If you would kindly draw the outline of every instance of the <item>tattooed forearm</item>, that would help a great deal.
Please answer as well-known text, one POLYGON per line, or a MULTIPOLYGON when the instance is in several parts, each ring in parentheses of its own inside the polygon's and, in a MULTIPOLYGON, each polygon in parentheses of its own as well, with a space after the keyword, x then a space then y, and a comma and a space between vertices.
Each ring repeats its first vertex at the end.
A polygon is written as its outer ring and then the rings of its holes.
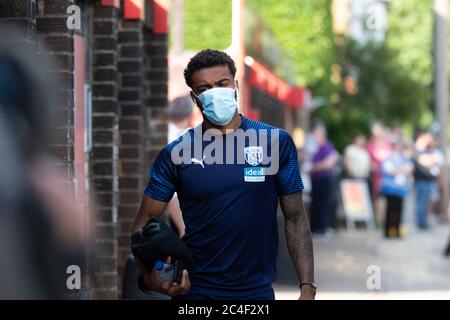
POLYGON ((285 230, 288 249, 294 265, 300 282, 307 282, 314 281, 314 263, 313 248, 309 223, 303 204, 302 197, 302 193, 298 192, 290 195, 281 197, 280 202, 283 213, 285 217, 285 230))

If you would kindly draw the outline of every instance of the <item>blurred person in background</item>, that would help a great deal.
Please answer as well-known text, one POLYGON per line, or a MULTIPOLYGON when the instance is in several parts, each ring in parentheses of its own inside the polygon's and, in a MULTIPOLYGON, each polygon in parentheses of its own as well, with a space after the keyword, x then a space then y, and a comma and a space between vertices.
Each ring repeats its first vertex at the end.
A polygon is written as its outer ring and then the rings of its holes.
POLYGON ((392 146, 399 141, 405 141, 405 136, 403 130, 399 124, 397 123, 396 123, 390 127, 386 128, 385 133, 386 138, 388 141, 392 146))
MULTIPOLYGON (((444 251, 444 256, 446 257, 450 257, 450 236, 449 236, 446 243, 444 251)), ((447 149, 447 167, 450 168, 450 144, 447 149)), ((450 200, 447 204, 447 209, 446 211, 447 219, 450 220, 450 200)), ((448 184, 450 181, 447 181, 448 184)))
POLYGON ((362 134, 357 134, 354 139, 352 144, 348 145, 344 151, 344 158, 343 162, 345 171, 345 176, 352 179, 362 179, 369 182, 370 176, 370 168, 371 162, 370 156, 366 148, 366 137, 362 134))
MULTIPOLYGON (((446 257, 450 257, 450 237, 449 235, 444 251, 444 256, 446 257)), ((450 204, 449 202, 447 209, 447 216, 450 220, 450 204)))
POLYGON ((173 100, 169 106, 168 140, 169 143, 175 140, 185 133, 188 129, 192 128, 193 103, 190 97, 187 95, 177 97, 173 100))
POLYGON ((433 154, 436 160, 435 172, 437 173, 437 177, 432 183, 430 200, 430 204, 428 210, 428 214, 434 217, 439 215, 438 209, 438 205, 440 198, 441 179, 441 175, 444 164, 445 159, 443 154, 439 148, 437 142, 436 136, 432 135, 432 140, 431 138, 429 149, 430 147, 430 153, 433 154))
POLYGON ((380 193, 386 197, 387 203, 385 221, 384 234, 386 238, 401 238, 401 232, 400 228, 402 219, 403 203, 409 192, 410 186, 410 176, 413 170, 413 163, 408 157, 405 152, 405 144, 400 140, 393 143, 393 151, 389 157, 382 162, 382 177, 380 185, 380 193))
POLYGON ((428 132, 420 132, 417 137, 414 146, 413 156, 415 185, 415 219, 416 225, 419 230, 424 230, 428 228, 428 212, 431 200, 434 185, 440 172, 440 161, 439 157, 435 152, 433 148, 433 136, 428 132))
POLYGON ((312 126, 311 133, 316 145, 315 151, 312 157, 312 163, 309 171, 312 185, 311 222, 311 230, 315 238, 319 240, 327 240, 332 233, 331 229, 333 220, 333 197, 335 192, 334 175, 334 171, 338 158, 337 153, 332 143, 327 140, 326 128, 321 122, 317 122, 312 126))
MULTIPOLYGON (((193 104, 191 97, 187 95, 175 98, 169 106, 169 113, 168 136, 169 143, 177 139, 185 133, 188 129, 192 128, 193 104)), ((185 226, 177 195, 177 193, 175 193, 167 208, 169 217, 171 222, 172 229, 179 234, 180 238, 185 234, 185 226)))
POLYGON ((383 197, 379 194, 381 179, 382 178, 381 163, 388 158, 391 153, 392 148, 391 145, 386 137, 384 126, 379 122, 374 122, 371 128, 371 137, 367 145, 367 150, 369 153, 371 160, 371 179, 372 189, 371 187, 373 204, 377 222, 379 223, 384 220, 384 206, 383 197))
MULTIPOLYGON (((305 141, 303 149, 302 162, 302 168, 304 173, 306 173, 302 176, 304 187, 304 191, 307 196, 311 197, 311 180, 309 172, 310 172, 312 165, 312 159, 318 147, 312 133, 311 128, 306 132, 305 141)), ((310 210, 307 211, 310 212, 310 210)))
POLYGON ((55 123, 52 111, 57 103, 56 82, 52 81, 48 70, 52 69, 52 63, 43 59, 44 55, 36 55, 16 31, 3 25, 0 34, 0 112, 0 299, 52 299, 79 298, 68 290, 67 283, 68 277, 67 270, 70 265, 77 265, 83 270, 86 244, 85 217, 74 204, 74 199, 68 185, 61 182, 67 181, 66 174, 56 168, 57 160, 50 156, 46 149, 55 123))

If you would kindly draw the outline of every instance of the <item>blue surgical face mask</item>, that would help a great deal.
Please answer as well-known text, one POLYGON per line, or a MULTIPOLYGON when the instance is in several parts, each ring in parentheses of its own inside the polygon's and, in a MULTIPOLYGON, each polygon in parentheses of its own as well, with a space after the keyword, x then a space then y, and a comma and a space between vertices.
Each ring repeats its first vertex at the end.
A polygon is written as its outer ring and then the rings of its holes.
POLYGON ((209 121, 216 125, 220 126, 224 126, 230 123, 237 108, 237 89, 231 88, 226 88, 221 87, 217 88, 213 88, 203 92, 196 98, 201 102, 203 110, 202 111, 209 121))

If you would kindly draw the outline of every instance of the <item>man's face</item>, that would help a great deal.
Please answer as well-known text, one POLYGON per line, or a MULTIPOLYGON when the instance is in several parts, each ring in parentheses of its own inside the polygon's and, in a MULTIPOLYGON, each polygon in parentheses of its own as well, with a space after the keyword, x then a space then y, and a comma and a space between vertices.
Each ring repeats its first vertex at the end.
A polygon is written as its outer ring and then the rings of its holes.
MULTIPOLYGON (((235 82, 233 77, 228 67, 223 65, 202 69, 195 72, 192 76, 192 90, 194 94, 198 96, 200 94, 205 91, 213 88, 220 87, 235 88, 235 82)), ((194 95, 192 98, 196 101, 194 95)))

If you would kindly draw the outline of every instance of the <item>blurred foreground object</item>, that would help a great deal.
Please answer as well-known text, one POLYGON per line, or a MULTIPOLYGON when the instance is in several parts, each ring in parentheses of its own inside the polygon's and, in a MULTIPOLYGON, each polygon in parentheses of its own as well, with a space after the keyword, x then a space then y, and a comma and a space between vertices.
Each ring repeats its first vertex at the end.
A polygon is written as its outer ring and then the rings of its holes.
POLYGON ((67 182, 67 176, 62 169, 57 169, 57 160, 50 156, 46 150, 52 135, 52 130, 58 123, 54 113, 58 100, 57 83, 51 78, 52 63, 44 58, 43 49, 38 56, 29 44, 13 29, 2 26, 0 33, 0 272, 0 299, 60 299, 76 297, 76 292, 69 290, 70 265, 83 270, 85 263, 86 236, 85 227, 85 213, 79 210, 74 203, 73 191, 67 182))

